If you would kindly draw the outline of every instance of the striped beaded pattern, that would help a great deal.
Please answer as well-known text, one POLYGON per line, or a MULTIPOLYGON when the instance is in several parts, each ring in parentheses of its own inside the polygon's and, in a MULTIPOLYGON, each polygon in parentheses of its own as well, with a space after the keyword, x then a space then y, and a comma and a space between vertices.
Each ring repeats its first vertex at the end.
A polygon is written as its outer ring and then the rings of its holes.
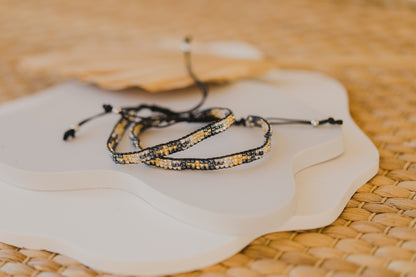
MULTIPOLYGON (((178 152, 189 148, 207 138, 211 136, 222 132, 229 128, 234 123, 235 117, 229 109, 225 108, 214 108, 202 111, 194 115, 195 120, 210 118, 217 118, 213 122, 181 138, 151 147, 144 148, 140 148, 136 151, 123 153, 115 151, 127 129, 132 123, 132 122, 123 117, 119 121, 115 126, 107 142, 107 146, 112 155, 114 162, 118 164, 135 164, 149 161, 164 156, 178 152)), ((142 131, 148 128, 156 126, 157 121, 141 121, 135 125, 132 133, 142 131)), ((140 145, 140 142, 137 136, 131 135, 136 145, 140 145)))
MULTIPOLYGON (((265 139, 264 143, 259 147, 236 153, 212 158, 205 158, 201 159, 193 158, 178 158, 160 157, 144 161, 145 164, 166 169, 175 170, 184 170, 188 169, 195 170, 215 170, 229 168, 254 161, 260 159, 270 152, 271 148, 271 136, 272 132, 270 124, 263 118, 258 116, 249 116, 245 121, 245 125, 248 127, 261 127, 265 133, 264 135, 265 139)), ((143 149, 143 147, 140 143, 139 136, 144 129, 140 123, 137 124, 132 133, 133 139, 132 137, 133 142, 138 149, 143 149)))

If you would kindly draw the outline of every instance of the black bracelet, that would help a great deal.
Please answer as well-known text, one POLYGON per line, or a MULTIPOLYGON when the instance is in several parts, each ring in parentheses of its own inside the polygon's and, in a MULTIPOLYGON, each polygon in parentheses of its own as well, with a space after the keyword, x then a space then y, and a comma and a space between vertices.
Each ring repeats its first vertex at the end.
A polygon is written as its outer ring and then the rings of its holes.
POLYGON ((234 123, 235 117, 230 109, 224 108, 213 108, 199 112, 190 113, 185 116, 181 114, 173 114, 169 116, 165 115, 143 118, 138 121, 134 120, 131 114, 126 116, 122 114, 122 118, 117 123, 113 129, 107 142, 107 147, 110 152, 115 163, 120 164, 135 164, 150 161, 160 157, 175 153, 189 148, 207 138, 222 132, 229 128, 234 123), (180 138, 168 142, 145 148, 139 147, 137 151, 127 152, 117 152, 116 149, 127 129, 134 123, 136 132, 141 128, 147 128, 154 127, 158 128, 165 127, 178 122, 190 122, 210 122, 209 124, 180 138))
MULTIPOLYGON (((243 151, 226 155, 210 158, 174 158, 166 157, 166 155, 145 160, 141 161, 148 165, 173 170, 183 170, 187 169, 196 170, 215 170, 234 167, 243 164, 257 160, 265 156, 271 150, 271 132, 272 132, 270 124, 264 118, 257 116, 250 116, 235 123, 238 125, 243 125, 249 127, 259 127, 263 129, 265 139, 262 145, 258 147, 243 151)), ((130 133, 130 138, 137 149, 145 149, 140 142, 139 135, 144 131, 154 126, 145 122, 137 122, 130 133)), ((128 162, 131 163, 138 163, 136 162, 128 162)), ((196 120, 192 122, 199 122, 196 120)))

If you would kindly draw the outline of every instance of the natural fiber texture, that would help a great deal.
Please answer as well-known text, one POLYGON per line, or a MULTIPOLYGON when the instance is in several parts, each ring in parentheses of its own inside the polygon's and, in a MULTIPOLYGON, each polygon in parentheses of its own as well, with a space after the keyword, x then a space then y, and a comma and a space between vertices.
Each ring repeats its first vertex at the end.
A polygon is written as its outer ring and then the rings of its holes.
MULTIPOLYGON (((24 1, 0 0, 0 101, 3 102, 32 93, 57 82, 49 76, 29 76, 16 70, 16 60, 23 55, 70 48, 83 41, 125 41, 153 39, 160 36, 179 37, 192 32, 200 40, 242 40, 259 46, 271 60, 281 67, 319 70, 340 80, 348 89, 352 115, 360 127, 375 143, 381 155, 380 169, 377 175, 355 193, 342 214, 333 224, 317 230, 272 233, 256 239, 241 252, 219 264, 180 276, 218 277, 223 276, 316 276, 416 276, 416 51, 416 10, 403 4, 393 5, 393 1, 383 1, 383 5, 375 1, 335 1, 313 0, 283 1, 168 1, 161 3, 157 1, 24 1)), ((87 276, 104 275, 59 254, 18 248, 0 243, 0 277, 9 275, 22 276, 87 276)))

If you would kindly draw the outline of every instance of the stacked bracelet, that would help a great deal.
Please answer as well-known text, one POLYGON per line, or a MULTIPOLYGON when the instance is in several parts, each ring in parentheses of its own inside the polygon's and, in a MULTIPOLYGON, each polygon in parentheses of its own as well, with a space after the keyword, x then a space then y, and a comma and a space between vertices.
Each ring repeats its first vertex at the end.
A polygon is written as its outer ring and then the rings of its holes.
MULTIPOLYGON (((257 160, 265 156, 271 150, 271 126, 264 118, 257 116, 250 116, 245 119, 240 120, 238 123, 248 127, 261 127, 265 133, 264 134, 265 139, 262 145, 258 147, 243 151, 226 155, 210 158, 172 158, 164 156, 152 158, 147 160, 143 160, 142 162, 148 165, 173 170, 183 170, 187 169, 200 170, 214 170, 234 167, 243 164, 257 160)), ((131 134, 131 140, 138 149, 144 149, 140 142, 139 135, 150 127, 139 121, 133 128, 131 134)))
MULTIPOLYGON (((134 121, 125 116, 121 118, 115 126, 107 142, 107 147, 110 152, 115 163, 120 164, 135 164, 149 161, 187 149, 209 137, 222 132, 229 128, 234 122, 235 118, 231 110, 224 108, 214 108, 190 114, 186 117, 171 117, 163 116, 158 119, 155 117, 143 119, 138 122, 133 129, 137 133, 143 130, 153 127, 159 127, 162 119, 170 124, 187 121, 200 122, 212 121, 209 124, 193 132, 178 139, 146 148, 140 147, 137 151, 129 152, 117 152, 116 149, 125 132, 134 121)), ((134 144, 141 145, 138 140, 134 144)), ((133 134, 131 137, 135 137, 133 134)))

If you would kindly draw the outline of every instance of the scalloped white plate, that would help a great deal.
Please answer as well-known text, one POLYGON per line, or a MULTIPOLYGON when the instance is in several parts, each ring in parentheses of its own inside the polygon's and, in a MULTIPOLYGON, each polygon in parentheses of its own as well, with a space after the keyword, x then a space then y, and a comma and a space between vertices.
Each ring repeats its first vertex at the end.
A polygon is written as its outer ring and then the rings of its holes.
MULTIPOLYGON (((236 236, 207 232, 180 222, 154 209, 144 201, 124 191, 103 189, 51 192, 27 190, 0 183, 0 209, 14 210, 5 214, 0 225, 0 240, 23 247, 44 248, 71 256, 96 269, 123 274, 169 274, 191 270, 216 263, 238 251, 257 235, 236 236)), ((353 122, 349 116, 346 92, 339 83, 322 75, 308 72, 292 71, 275 71, 260 80, 283 89, 287 88, 291 96, 323 113, 343 118, 344 153, 336 159, 303 170, 295 176, 296 190, 295 214, 274 230, 289 230, 319 227, 328 224, 337 217, 354 191, 378 171, 378 151, 353 122), (296 84, 296 89, 288 89, 296 84)), ((8 107, 23 105, 18 103, 12 103, 8 107)), ((98 127, 91 127, 85 134, 98 127)))
MULTIPOLYGON (((159 210, 186 223, 214 232, 236 235, 261 234, 273 231, 296 212, 294 173, 309 166, 335 157, 343 152, 342 130, 340 126, 323 126, 316 128, 307 125, 273 126, 272 150, 264 159, 230 169, 214 171, 170 171, 141 165, 117 165, 113 163, 106 148, 106 140, 118 116, 110 115, 93 121, 80 130, 77 138, 68 142, 62 141, 61 136, 68 126, 100 110, 101 103, 110 103, 122 106, 141 103, 156 103, 179 110, 192 106, 199 98, 195 88, 182 91, 153 94, 135 91, 123 92, 109 92, 75 82, 71 82, 49 89, 44 92, 8 105, 0 110, 0 129, 11 131, 3 133, 0 142, 0 178, 7 183, 34 190, 70 190, 100 188, 111 188, 125 190, 138 196, 159 210)), ((283 83, 278 86, 255 80, 246 80, 230 85, 212 88, 205 107, 220 106, 230 107, 238 118, 249 114, 306 119, 325 119, 328 115, 312 108, 289 94, 298 90, 302 80, 283 83)), ((261 130, 233 126, 229 131, 213 137, 176 156, 207 157, 237 152, 260 145, 264 139, 261 130)), ((172 127, 160 129, 148 133, 144 140, 147 145, 159 143, 182 136, 196 128, 195 124, 182 123, 172 127)), ((313 92, 327 89, 318 84, 308 89, 313 92)))

